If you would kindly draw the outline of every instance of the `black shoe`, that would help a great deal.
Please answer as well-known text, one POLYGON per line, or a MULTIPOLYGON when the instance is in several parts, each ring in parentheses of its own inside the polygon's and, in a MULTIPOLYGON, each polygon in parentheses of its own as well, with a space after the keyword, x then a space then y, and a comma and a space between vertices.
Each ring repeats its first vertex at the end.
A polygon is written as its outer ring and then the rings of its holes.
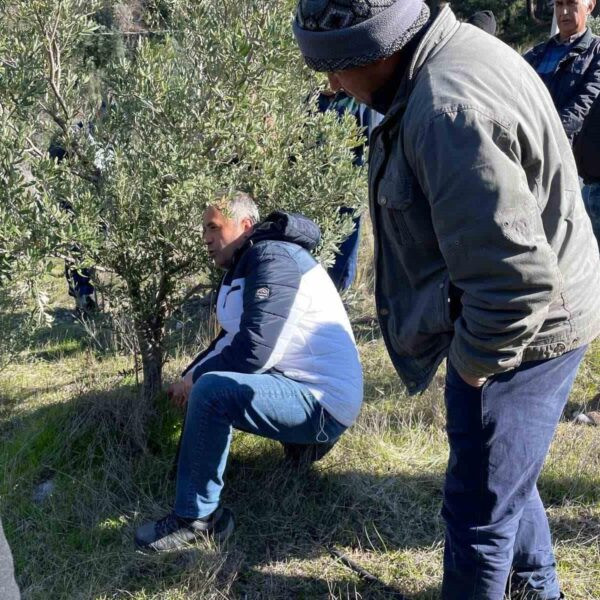
POLYGON ((219 508, 206 519, 185 519, 177 516, 174 512, 159 520, 146 523, 138 528, 135 535, 135 544, 138 549, 148 551, 159 552, 171 550, 177 550, 186 548, 197 540, 211 538, 220 543, 224 542, 234 530, 234 521, 232 512, 225 508, 219 508))
MULTIPOLYGON (((505 592, 505 598, 512 600, 538 600, 541 594, 533 590, 527 588, 526 584, 517 584, 514 588, 509 578, 505 592)), ((565 595, 561 592, 558 600, 565 600, 565 595)))
POLYGON ((338 442, 326 443, 302 444, 282 443, 284 451, 285 459, 290 465, 299 467, 303 466, 307 466, 323 458, 334 446, 338 442))

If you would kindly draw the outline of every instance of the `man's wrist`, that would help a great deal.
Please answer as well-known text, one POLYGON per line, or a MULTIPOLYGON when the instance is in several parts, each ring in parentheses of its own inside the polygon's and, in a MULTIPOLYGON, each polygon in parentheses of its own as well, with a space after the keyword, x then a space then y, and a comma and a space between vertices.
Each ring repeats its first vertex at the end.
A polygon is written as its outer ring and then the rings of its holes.
POLYGON ((484 385, 488 378, 486 377, 475 377, 462 374, 458 369, 457 371, 462 380, 468 385, 475 388, 479 388, 484 385))
POLYGON ((456 343, 456 337, 451 344, 448 359, 460 377, 464 382, 472 387, 478 388, 484 385, 489 376, 477 374, 477 370, 475 370, 475 375, 469 367, 468 361, 463 361, 461 355, 457 350, 456 343))

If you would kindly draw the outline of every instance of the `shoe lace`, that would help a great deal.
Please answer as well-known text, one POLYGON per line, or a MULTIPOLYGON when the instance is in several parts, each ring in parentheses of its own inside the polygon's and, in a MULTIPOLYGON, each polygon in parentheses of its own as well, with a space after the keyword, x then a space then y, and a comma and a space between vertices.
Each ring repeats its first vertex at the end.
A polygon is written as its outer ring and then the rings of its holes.
POLYGON ((159 537, 164 537, 173 533, 181 528, 181 524, 177 516, 172 512, 165 517, 156 522, 155 529, 159 537))

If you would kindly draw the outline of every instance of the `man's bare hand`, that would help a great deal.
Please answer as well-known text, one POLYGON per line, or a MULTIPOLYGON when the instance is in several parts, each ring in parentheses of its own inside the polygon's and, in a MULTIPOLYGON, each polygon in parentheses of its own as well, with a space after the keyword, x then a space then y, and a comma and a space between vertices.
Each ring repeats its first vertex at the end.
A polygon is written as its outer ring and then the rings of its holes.
POLYGON ((193 385, 193 372, 188 372, 185 377, 170 385, 167 391, 168 396, 175 406, 184 407, 187 403, 191 389, 193 385))
POLYGON ((483 386, 487 380, 485 377, 479 378, 467 376, 459 372, 461 379, 468 385, 475 388, 479 388, 483 386))
POLYGON ((169 398, 173 404, 179 407, 183 407, 187 401, 187 395, 185 391, 183 379, 182 379, 170 385, 167 392, 169 398))

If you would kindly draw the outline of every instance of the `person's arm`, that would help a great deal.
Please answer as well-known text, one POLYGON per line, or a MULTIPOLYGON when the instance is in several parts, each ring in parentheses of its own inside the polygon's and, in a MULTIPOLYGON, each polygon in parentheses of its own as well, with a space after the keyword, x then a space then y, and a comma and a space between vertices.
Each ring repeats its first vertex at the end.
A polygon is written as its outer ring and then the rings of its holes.
POLYGON ((577 137, 573 146, 573 153, 576 161, 579 174, 583 177, 586 182, 591 180, 596 181, 600 179, 600 96, 598 96, 588 114, 577 137))
POLYGON ((410 158, 421 186, 430 204, 434 229, 453 284, 463 291, 461 316, 455 321, 455 333, 448 358, 466 381, 471 383, 520 365, 523 351, 546 319, 558 278, 557 258, 547 242, 539 210, 520 163, 518 143, 504 126, 474 109, 464 109, 436 116, 424 129, 410 158))
POLYGON ((584 120, 593 104, 596 98, 600 93, 600 53, 596 53, 592 61, 586 70, 570 101, 559 110, 559 115, 570 143, 573 144, 574 139, 580 130, 584 120))
POLYGON ((192 362, 186 367, 182 373, 182 377, 184 377, 197 366, 209 359, 220 352, 224 346, 231 342, 225 330, 221 329, 217 337, 213 339, 209 346, 196 356, 192 362))
POLYGON ((281 248, 271 251, 268 244, 262 244, 247 250, 252 254, 245 258, 253 263, 244 281, 243 308, 239 330, 228 343, 210 357, 193 368, 192 378, 194 383, 202 374, 213 371, 229 371, 245 373, 261 373, 267 371, 279 361, 289 342, 291 334, 305 311, 304 298, 298 294, 301 276, 296 261, 281 248))
POLYGON ((535 70, 539 57, 542 51, 540 45, 532 47, 523 54, 523 59, 529 63, 535 70))

